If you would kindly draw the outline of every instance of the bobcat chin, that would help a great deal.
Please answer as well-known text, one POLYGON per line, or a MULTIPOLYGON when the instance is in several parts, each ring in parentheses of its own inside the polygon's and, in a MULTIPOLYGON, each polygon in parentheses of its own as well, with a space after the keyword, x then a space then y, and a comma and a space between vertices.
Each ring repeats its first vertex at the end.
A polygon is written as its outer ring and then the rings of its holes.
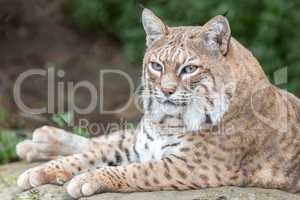
POLYGON ((17 147, 18 156, 28 160, 53 160, 23 173, 18 179, 18 186, 25 190, 48 183, 61 184, 70 181, 67 187, 68 193, 75 198, 106 192, 120 192, 197 189, 224 186, 239 186, 275 188, 293 192, 300 192, 300 102, 296 97, 273 86, 268 80, 261 67, 253 55, 231 36, 230 25, 225 17, 218 15, 202 26, 169 27, 149 10, 143 9, 142 20, 146 35, 146 50, 143 63, 142 81, 144 86, 144 115, 139 126, 134 130, 116 132, 109 135, 91 139, 83 138, 52 127, 44 127, 35 131, 31 140, 20 143, 17 147))

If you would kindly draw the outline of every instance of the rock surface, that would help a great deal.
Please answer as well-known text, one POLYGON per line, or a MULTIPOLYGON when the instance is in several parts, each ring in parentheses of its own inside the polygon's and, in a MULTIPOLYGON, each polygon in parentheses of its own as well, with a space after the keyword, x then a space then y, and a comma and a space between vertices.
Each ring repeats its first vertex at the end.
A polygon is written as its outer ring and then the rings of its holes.
MULTIPOLYGON (((120 194, 122 193, 109 193, 97 195, 87 198, 82 198, 86 200, 149 200, 165 200, 169 199, 174 200, 300 200, 300 195, 292 194, 277 190, 270 190, 254 188, 223 187, 223 188, 206 189, 190 191, 164 191, 160 192, 138 193, 120 194)), ((23 162, 0 166, 0 200, 13 200, 11 199, 19 200, 72 200, 67 194, 64 187, 49 185, 42 186, 25 192, 20 191, 16 186, 16 178, 20 173, 29 168, 38 165, 37 163, 29 164, 23 162)))

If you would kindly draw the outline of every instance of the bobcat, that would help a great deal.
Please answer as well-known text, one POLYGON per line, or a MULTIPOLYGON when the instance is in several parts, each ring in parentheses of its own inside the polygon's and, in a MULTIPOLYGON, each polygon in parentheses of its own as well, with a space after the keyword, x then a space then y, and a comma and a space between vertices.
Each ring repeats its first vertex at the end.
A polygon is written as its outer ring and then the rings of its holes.
POLYGON ((203 26, 179 27, 168 27, 148 9, 143 9, 142 20, 146 35, 146 49, 143 65, 142 81, 144 86, 143 101, 144 115, 139 126, 134 130, 122 131, 91 139, 80 137, 55 128, 46 126, 36 130, 32 138, 17 145, 17 152, 20 157, 29 161, 42 160, 52 160, 47 163, 27 171, 19 176, 17 183, 23 190, 49 183, 54 184, 62 184, 70 180, 66 190, 74 199, 105 192, 123 192, 169 190, 183 190, 225 186, 244 186, 280 189, 292 192, 300 192, 300 101, 293 95, 277 88, 270 83, 254 56, 231 36, 230 25, 224 16, 216 16, 203 26))

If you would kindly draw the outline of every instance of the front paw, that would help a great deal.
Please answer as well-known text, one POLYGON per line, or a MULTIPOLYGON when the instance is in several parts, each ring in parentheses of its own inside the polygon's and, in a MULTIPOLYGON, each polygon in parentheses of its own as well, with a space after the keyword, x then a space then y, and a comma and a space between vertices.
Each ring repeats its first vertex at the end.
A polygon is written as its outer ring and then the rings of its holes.
POLYGON ((61 142, 56 138, 60 138, 58 136, 59 130, 52 127, 46 126, 44 126, 34 131, 32 140, 26 140, 20 143, 16 146, 16 150, 17 154, 20 158, 28 161, 29 162, 43 160, 52 160, 57 158, 60 154, 59 150, 61 149, 61 142))
POLYGON ((30 169, 26 171, 18 177, 17 183, 18 187, 19 187, 24 190, 27 190, 31 188, 46 184, 58 184, 60 185, 66 182, 71 179, 72 175, 72 174, 64 170, 57 165, 53 163, 46 163, 46 164, 30 169))
POLYGON ((101 172, 94 171, 92 172, 88 172, 75 177, 70 182, 67 187, 67 191, 71 197, 77 199, 81 197, 85 197, 100 193, 106 192, 109 191, 109 187, 108 189, 106 182, 105 184, 105 179, 106 177, 101 175, 101 172))
POLYGON ((18 144, 16 148, 17 155, 22 159, 29 161, 27 162, 46 160, 53 160, 58 158, 61 156, 66 156, 78 153, 89 150, 89 146, 90 144, 88 139, 74 134, 69 133, 63 130, 48 126, 44 126, 39 128, 34 131, 32 140, 26 140, 18 144))

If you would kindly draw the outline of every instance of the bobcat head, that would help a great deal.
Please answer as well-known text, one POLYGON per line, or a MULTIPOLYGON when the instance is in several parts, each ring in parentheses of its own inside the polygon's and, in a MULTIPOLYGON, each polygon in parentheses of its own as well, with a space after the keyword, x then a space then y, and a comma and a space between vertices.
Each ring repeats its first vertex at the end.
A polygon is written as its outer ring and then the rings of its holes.
POLYGON ((209 124, 216 125, 221 119, 228 108, 230 99, 233 95, 235 90, 235 82, 227 62, 226 57, 230 49, 230 43, 231 33, 229 24, 226 18, 222 16, 216 16, 203 26, 181 27, 169 27, 164 23, 148 9, 143 9, 142 21, 146 34, 146 50, 143 63, 143 83, 145 87, 144 104, 145 114, 152 120, 157 123, 162 123, 168 117, 180 119, 183 123, 184 127, 189 131, 194 131, 201 130, 205 125, 209 124))

